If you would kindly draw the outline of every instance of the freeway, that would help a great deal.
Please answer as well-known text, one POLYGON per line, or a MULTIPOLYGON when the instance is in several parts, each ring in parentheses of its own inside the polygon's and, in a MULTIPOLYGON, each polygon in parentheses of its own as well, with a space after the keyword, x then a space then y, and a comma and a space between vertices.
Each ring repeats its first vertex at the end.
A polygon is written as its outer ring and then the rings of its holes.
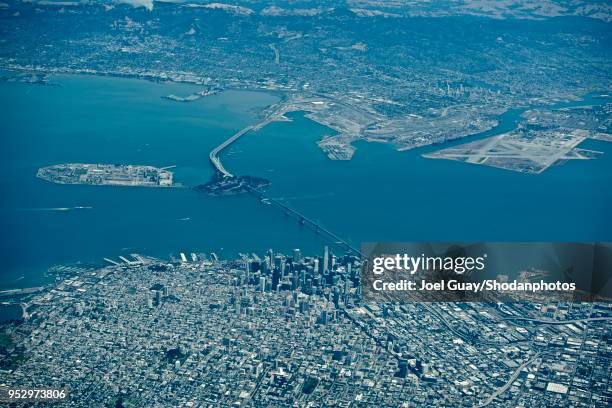
POLYGON ((543 324, 560 325, 570 324, 575 323, 582 322, 599 321, 603 321, 612 320, 612 316, 605 316, 601 317, 596 317, 577 319, 566 320, 562 320, 556 321, 557 320, 540 319, 524 317, 507 317, 506 320, 515 320, 526 321, 543 324))
POLYGON ((254 125, 250 125, 240 130, 215 148, 209 153, 209 160, 218 172, 225 177, 234 177, 234 175, 225 168, 220 160, 219 155, 223 150, 243 136, 251 131, 256 131, 264 127, 276 119, 277 115, 270 115, 260 122, 254 125))
POLYGON ((209 153, 209 158, 215 169, 225 177, 234 177, 229 171, 225 169, 219 158, 219 153, 228 146, 250 131, 255 127, 251 125, 246 127, 242 129, 226 140, 214 149, 209 153))
POLYGON ((492 403, 497 397, 505 392, 519 376, 522 370, 530 365, 539 357, 540 353, 536 353, 532 358, 526 361, 514 371, 507 382, 493 393, 482 403, 477 405, 476 408, 484 407, 492 403))

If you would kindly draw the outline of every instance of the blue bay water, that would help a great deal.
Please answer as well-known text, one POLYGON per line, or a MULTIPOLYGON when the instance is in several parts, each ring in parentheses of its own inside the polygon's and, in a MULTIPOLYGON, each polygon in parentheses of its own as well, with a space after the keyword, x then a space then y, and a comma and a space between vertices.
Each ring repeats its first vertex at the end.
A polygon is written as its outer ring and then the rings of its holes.
MULTIPOLYGON (((230 148, 231 155, 223 161, 239 173, 260 174, 273 180, 270 192, 272 197, 285 199, 292 207, 319 220, 327 227, 358 243, 362 241, 443 241, 448 240, 533 241, 609 241, 612 237, 612 143, 588 140, 581 147, 605 153, 595 160, 570 161, 535 175, 446 160, 423 159, 422 154, 443 147, 433 146, 399 153, 390 145, 376 143, 358 142, 356 153, 351 161, 330 161, 315 144, 323 135, 332 133, 329 129, 312 122, 300 114, 292 114, 293 123, 277 122, 241 140, 230 148)), ((499 126, 480 135, 446 143, 444 147, 512 130, 519 118, 520 111, 513 110, 502 116, 499 126)))
POLYGON ((227 92, 191 103, 180 103, 160 98, 171 93, 186 95, 202 88, 180 84, 163 84, 116 78, 70 76, 54 78, 62 87, 52 87, 11 83, 0 84, 0 104, 3 108, 0 125, 3 130, 3 147, 0 151, 1 188, 0 213, 2 276, 0 287, 36 286, 45 270, 53 264, 75 262, 101 262, 104 257, 116 258, 133 252, 163 257, 183 251, 214 252, 220 255, 233 256, 239 251, 263 251, 269 248, 301 247, 311 251, 322 247, 315 234, 303 229, 294 221, 279 215, 275 208, 263 207, 252 195, 216 198, 187 189, 162 189, 52 184, 35 178, 38 167, 65 162, 147 164, 157 166, 176 165, 177 180, 191 186, 208 181, 212 173, 207 153, 228 136, 257 119, 255 113, 278 99, 274 96, 255 92, 227 92), (70 209, 74 207, 91 207, 91 209, 70 209))
MULTIPOLYGON (((262 108, 279 100, 275 96, 258 92, 229 91, 190 103, 178 103, 160 98, 171 93, 183 95, 202 89, 196 86, 101 77, 65 76, 54 78, 60 87, 7 83, 0 84, 0 102, 4 109, 0 119, 3 147, 0 151, 1 188, 0 225, 3 235, 0 245, 3 266, 0 288, 38 285, 45 269, 54 264, 80 261, 95 262, 134 252, 163 257, 183 251, 212 252, 228 256, 243 252, 261 252, 270 247, 284 252, 299 246, 306 253, 320 252, 325 241, 270 205, 262 204, 252 196, 212 197, 186 189, 161 189, 55 185, 35 178, 37 167, 66 162, 96 162, 146 164, 157 166, 176 165, 176 179, 188 186, 206 182, 212 174, 207 152, 246 125, 255 123, 262 108)), ((222 154, 223 163, 235 173, 266 177, 273 182, 268 194, 283 200, 353 243, 380 240, 594 241, 612 239, 612 221, 609 209, 612 202, 612 143, 589 141, 580 146, 605 152, 596 160, 567 162, 537 176, 443 160, 424 159, 421 154, 439 146, 398 153, 389 145, 360 142, 352 162, 329 161, 315 142, 332 131, 297 114, 291 114, 293 121, 275 123, 242 138, 222 154)), ((491 134, 512 128, 518 114, 511 111, 491 134)))

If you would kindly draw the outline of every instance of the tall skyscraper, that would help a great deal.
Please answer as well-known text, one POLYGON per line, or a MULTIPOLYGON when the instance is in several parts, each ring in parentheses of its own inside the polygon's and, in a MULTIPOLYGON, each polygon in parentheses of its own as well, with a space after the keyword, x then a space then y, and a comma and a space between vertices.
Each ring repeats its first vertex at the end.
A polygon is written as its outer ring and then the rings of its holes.
POLYGON ((323 267, 323 273, 326 274, 328 273, 329 269, 329 249, 327 245, 324 248, 323 267))
POLYGON ((234 298, 234 307, 236 315, 241 313, 241 299, 239 294, 236 294, 234 298))
POLYGON ((276 255, 274 259, 274 269, 279 270, 282 277, 284 274, 284 260, 282 256, 278 255, 276 255))
POLYGON ((298 273, 296 272, 294 272, 291 277, 291 288, 292 290, 296 290, 299 286, 299 280, 298 273))
POLYGON ((245 276, 245 283, 248 284, 250 283, 251 273, 251 264, 249 260, 246 261, 245 276))
POLYGON ((295 263, 297 263, 301 261, 301 252, 299 248, 297 248, 293 250, 293 259, 295 263))
POLYGON ((278 287, 280 281, 281 275, 281 271, 278 269, 274 269, 272 272, 272 280, 271 289, 272 291, 276 291, 278 287))
POLYGON ((270 248, 267 253, 269 259, 270 265, 271 266, 273 265, 274 259, 274 253, 272 249, 270 248))

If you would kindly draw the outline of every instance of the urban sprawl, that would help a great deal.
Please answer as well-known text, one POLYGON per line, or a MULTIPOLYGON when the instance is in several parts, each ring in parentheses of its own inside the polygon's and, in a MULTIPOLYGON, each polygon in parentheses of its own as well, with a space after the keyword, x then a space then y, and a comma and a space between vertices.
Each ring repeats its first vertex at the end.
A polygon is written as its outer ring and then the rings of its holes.
POLYGON ((361 297, 360 260, 353 255, 335 256, 326 246, 321 256, 304 256, 298 248, 289 257, 270 250, 265 256, 243 255, 237 260, 219 260, 215 254, 182 254, 169 262, 136 254, 108 260, 107 267, 58 267, 58 282, 33 293, 11 292, 9 299, 22 304, 23 322, 2 325, 0 384, 69 388, 68 406, 191 406, 195 407, 242 406, 484 406, 490 404, 503 407, 604 406, 610 402, 610 305, 603 303, 386 303, 364 302, 361 297))

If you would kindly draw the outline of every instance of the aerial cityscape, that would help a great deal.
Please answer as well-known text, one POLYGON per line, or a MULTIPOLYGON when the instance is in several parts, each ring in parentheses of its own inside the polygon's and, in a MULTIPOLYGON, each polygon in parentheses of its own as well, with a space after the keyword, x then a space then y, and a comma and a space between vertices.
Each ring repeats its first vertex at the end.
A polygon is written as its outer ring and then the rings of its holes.
POLYGON ((305 256, 296 248, 289 257, 269 250, 266 255, 246 254, 236 260, 219 260, 215 254, 180 254, 179 258, 166 261, 135 254, 121 260, 108 260, 110 266, 63 273, 62 281, 27 297, 21 305, 26 321, 17 328, 4 329, 3 381, 36 386, 51 385, 69 388, 72 406, 148 406, 350 406, 354 405, 405 406, 606 406, 609 397, 610 349, 610 304, 440 303, 377 304, 360 302, 359 261, 355 256, 334 256, 326 246, 321 256, 305 256))
MULTIPOLYGON (((606 301, 559 300, 545 294, 526 299, 507 292, 501 301, 406 301, 383 294, 378 298, 367 297, 370 280, 363 244, 369 242, 612 242, 612 6, 604 1, 562 0, 461 1, 286 0, 213 2, 202 0, 82 0, 76 1, 0 0, 0 124, 4 145, 0 152, 0 222, 3 269, 0 281, 0 405, 99 407, 422 407, 605 407, 612 402, 612 306, 606 301)), ((491 257, 500 282, 517 273, 529 282, 554 273, 571 280, 588 267, 549 262, 554 270, 518 269, 511 260, 491 257)), ((593 293, 609 292, 612 278, 610 246, 606 244, 590 253, 593 293)))

